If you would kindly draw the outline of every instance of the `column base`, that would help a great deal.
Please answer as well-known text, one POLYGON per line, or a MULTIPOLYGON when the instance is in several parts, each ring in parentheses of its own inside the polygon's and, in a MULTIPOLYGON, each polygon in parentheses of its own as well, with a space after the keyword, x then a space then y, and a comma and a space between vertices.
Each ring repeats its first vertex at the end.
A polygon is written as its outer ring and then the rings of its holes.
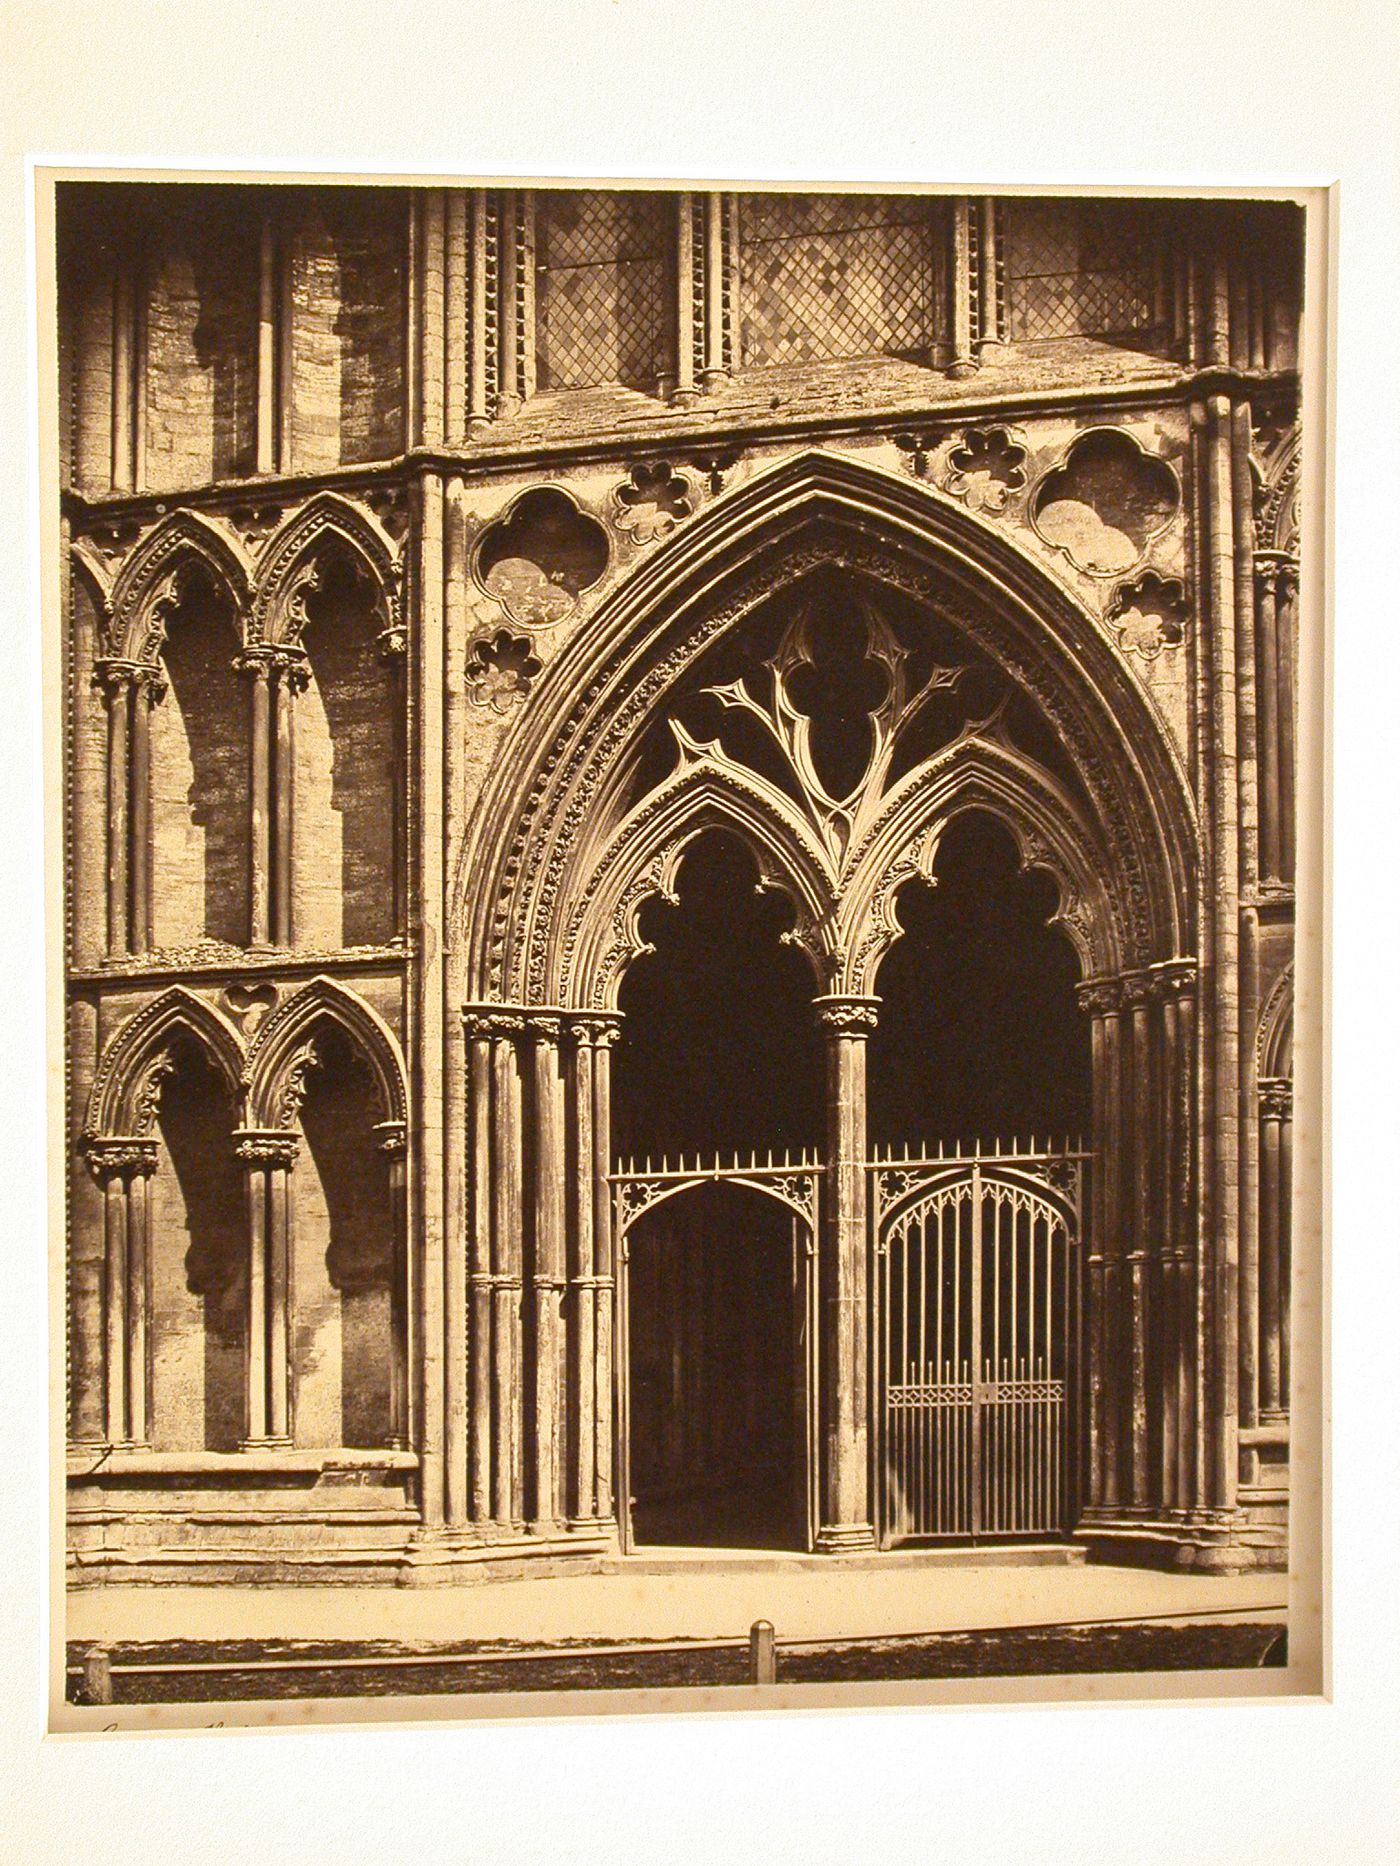
POLYGON ((815 1546, 817 1552, 834 1554, 877 1550, 878 1545, 872 1524, 867 1523, 822 1526, 817 1532, 815 1546))
POLYGON ((1121 1507, 1086 1511, 1074 1533, 1074 1540, 1085 1547, 1091 1561, 1204 1573, 1231 1574, 1286 1565, 1286 1547, 1252 1537, 1245 1511, 1207 1508, 1135 1511, 1121 1507))
POLYGON ((265 1435, 245 1437, 239 1441, 239 1450, 257 1452, 293 1449, 293 1438, 289 1435, 270 1435, 265 1435))

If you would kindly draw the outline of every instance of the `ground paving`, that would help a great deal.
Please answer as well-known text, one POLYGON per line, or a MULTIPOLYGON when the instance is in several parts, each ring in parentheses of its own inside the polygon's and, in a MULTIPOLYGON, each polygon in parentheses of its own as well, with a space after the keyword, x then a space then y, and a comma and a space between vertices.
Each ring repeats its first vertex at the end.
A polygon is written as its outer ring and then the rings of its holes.
POLYGON ((756 1619, 771 1620, 781 1642, 1153 1618, 1189 1620, 1241 1613, 1256 1621, 1283 1622, 1287 1600, 1286 1577, 1269 1573, 1229 1577, 1167 1574, 1083 1565, 948 1564, 935 1558, 803 1564, 755 1555, 751 1560, 684 1558, 628 1563, 614 1573, 496 1580, 486 1584, 425 1588, 109 1588, 73 1594, 68 1603, 66 1634, 70 1641, 203 1640, 392 1641, 410 1645, 441 1641, 506 1640, 545 1644, 560 1640, 728 1639, 744 1634, 756 1619))

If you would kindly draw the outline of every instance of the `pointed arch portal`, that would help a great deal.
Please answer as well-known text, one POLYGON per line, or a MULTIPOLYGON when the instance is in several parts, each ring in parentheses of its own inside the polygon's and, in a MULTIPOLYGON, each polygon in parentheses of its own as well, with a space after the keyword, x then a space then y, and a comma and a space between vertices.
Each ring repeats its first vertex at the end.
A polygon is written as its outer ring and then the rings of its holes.
POLYGON ((1195 1502, 1193 1172, 1195 828, 1186 785, 1160 727, 1091 616, 990 528, 910 482, 834 456, 810 455, 750 482, 675 537, 609 599, 542 678, 532 730, 505 745, 458 875, 469 1059, 471 1391, 455 1456, 468 1467, 462 1514, 505 1528, 617 1520, 623 1540, 755 1540, 835 1551, 924 1536, 1054 1534, 1195 1502))

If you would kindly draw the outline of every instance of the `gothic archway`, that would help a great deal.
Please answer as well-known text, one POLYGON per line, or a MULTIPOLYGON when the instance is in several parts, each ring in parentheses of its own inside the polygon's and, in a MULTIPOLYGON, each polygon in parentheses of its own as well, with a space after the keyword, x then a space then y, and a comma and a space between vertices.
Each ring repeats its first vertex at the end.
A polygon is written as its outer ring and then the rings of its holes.
MULTIPOLYGON (((866 1119, 866 1049, 880 1018, 879 967, 905 931, 900 905, 910 884, 933 879, 939 849, 969 814, 995 819, 1014 845, 1016 867, 1040 878, 1042 915, 1063 933, 1092 1067, 1092 1248, 1090 1252, 1086 1512, 1173 1505, 1182 1492, 1192 1349, 1189 1243, 1197 867, 1194 820, 1181 770, 1146 700, 1089 615, 991 528, 910 483, 834 457, 809 456, 753 481, 659 551, 568 646, 540 683, 529 724, 507 740, 469 838, 458 888, 472 1053, 474 1160, 493 1197, 486 1237, 500 1236, 519 1199, 527 1238, 520 1275, 565 1256, 577 1272, 569 1305, 583 1343, 590 1292, 608 1278, 635 1177, 614 1162, 610 1054, 627 1021, 628 980, 655 943, 657 905, 675 900, 689 850, 717 830, 745 848, 761 892, 785 898, 785 940, 806 958, 824 1059, 826 1110, 813 1302, 821 1327, 819 1548, 870 1545, 869 1175, 876 1171, 866 1119), (589 1173, 560 1209, 515 1181, 517 1147, 536 1174, 589 1173)), ((577 1378, 569 1394, 599 1463, 607 1456, 597 1387, 577 1378)), ((592 1307, 591 1344, 605 1351, 604 1309, 592 1307)))

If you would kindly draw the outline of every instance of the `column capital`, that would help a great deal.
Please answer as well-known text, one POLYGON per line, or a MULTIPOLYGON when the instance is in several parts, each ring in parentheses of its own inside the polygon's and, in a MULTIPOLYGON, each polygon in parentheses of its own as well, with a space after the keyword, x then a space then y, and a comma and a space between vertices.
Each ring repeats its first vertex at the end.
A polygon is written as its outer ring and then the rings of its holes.
POLYGON ((576 1045, 613 1046, 620 1038, 623 1020, 620 1013, 569 1010, 563 1013, 565 1036, 576 1045))
POLYGON ((1121 1001, 1125 1009, 1138 1009, 1148 1006, 1160 995, 1158 982, 1150 971, 1144 970, 1125 974, 1120 978, 1121 1001))
POLYGON ((297 1158, 299 1150, 299 1136, 287 1130, 237 1130, 234 1135, 236 1158, 247 1167, 279 1167, 289 1170, 297 1158))
POLYGON ((1290 1078, 1262 1078, 1258 1085, 1260 1113, 1263 1117, 1282 1120, 1292 1118, 1293 1086, 1290 1078))
POLYGON ((268 666, 274 672, 280 674, 285 688, 292 693, 304 690, 309 683, 310 671, 305 651, 297 644, 278 643, 267 646, 268 666))
POLYGON ((123 692, 140 680, 145 670, 154 671, 149 665, 119 657, 105 657, 95 662, 92 673, 93 686, 111 697, 123 692))
POLYGON ((1198 965, 1195 958, 1182 956, 1156 963, 1149 969, 1165 994, 1179 996, 1194 992, 1198 978, 1198 965))
POLYGON ((1122 980, 1116 977, 1105 976, 1082 981, 1075 986, 1075 994, 1080 1009, 1092 1016, 1101 1016, 1121 1011, 1123 1004, 1122 980))
POLYGON ((564 1020, 564 1013, 553 1010, 531 1010, 525 1014, 524 1022, 529 1033, 535 1039, 557 1044, 559 1040, 564 1020))
POLYGON ((526 1012, 522 1006, 496 1003, 463 1004, 460 1014, 467 1038, 506 1039, 523 1035, 526 1028, 526 1012))
POLYGON ((158 1142, 154 1137, 134 1136, 100 1136, 88 1135, 81 1142, 82 1151, 90 1172, 99 1184, 104 1185, 112 1178, 148 1177, 155 1172, 158 1160, 158 1142))
POLYGON ((272 669, 273 661, 273 651, 267 643, 253 643, 239 650, 233 658, 232 665, 236 672, 258 678, 267 679, 272 669))
POLYGON ((376 637, 376 648, 380 660, 386 663, 401 662, 406 655, 407 649, 407 626, 402 622, 393 622, 380 631, 376 637))
POLYGON ((379 1151, 391 1156, 402 1155, 406 1148, 406 1122, 399 1119, 390 1119, 375 1124, 372 1130, 376 1138, 376 1146, 379 1151))
POLYGON ((828 1034, 865 1038, 877 1028, 879 1007, 882 1001, 878 997, 849 994, 824 994, 813 998, 813 1007, 819 1026, 828 1034))

